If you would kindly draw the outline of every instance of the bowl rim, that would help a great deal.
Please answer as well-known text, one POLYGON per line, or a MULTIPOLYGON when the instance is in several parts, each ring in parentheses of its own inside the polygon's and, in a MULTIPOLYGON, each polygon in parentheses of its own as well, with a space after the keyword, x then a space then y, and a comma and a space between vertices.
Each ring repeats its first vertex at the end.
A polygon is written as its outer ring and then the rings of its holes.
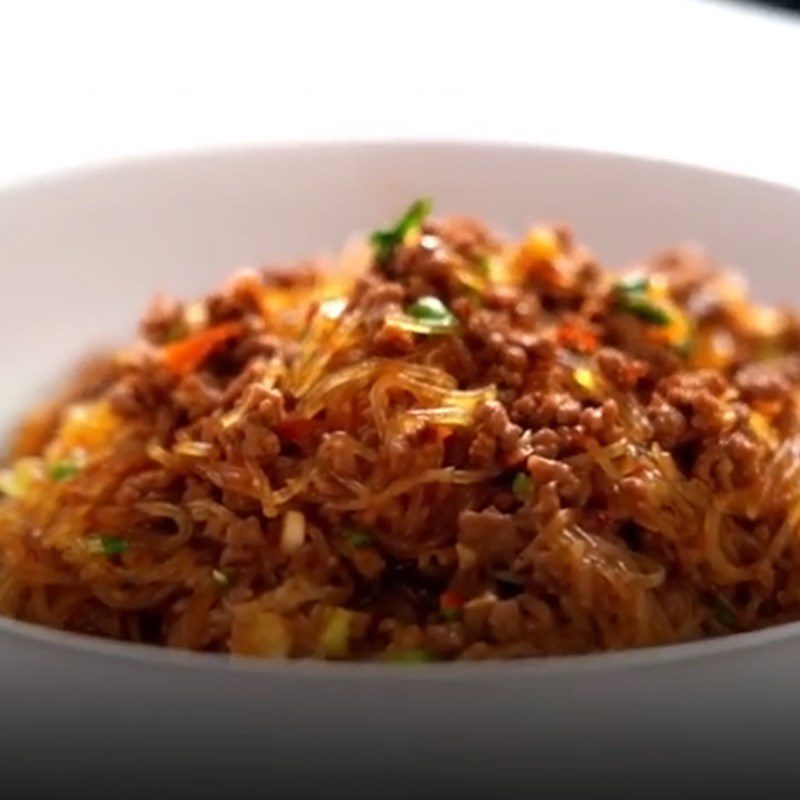
MULTIPOLYGON (((599 653, 521 659, 400 665, 380 662, 332 662, 309 660, 274 660, 187 651, 99 638, 50 628, 0 616, 0 639, 81 656, 97 656, 106 660, 131 662, 149 668, 168 667, 184 671, 327 680, 378 679, 441 681, 465 680, 479 682, 500 678, 525 680, 555 676, 566 679, 583 675, 655 668, 728 656, 799 638, 800 621, 781 624, 755 631, 690 642, 599 653)), ((400 152, 452 150, 478 154, 488 150, 510 152, 522 158, 531 153, 567 159, 670 171, 795 195, 800 194, 800 187, 744 173, 723 170, 691 162, 627 153, 622 151, 533 143, 511 139, 461 140, 444 138, 352 139, 327 140, 291 140, 171 149, 108 159, 0 183, 0 199, 61 187, 84 180, 167 166, 177 162, 184 165, 222 159, 259 157, 262 153, 292 157, 319 151, 325 154, 348 153, 360 150, 389 155, 400 152)))
POLYGON ((301 138, 235 142, 226 144, 165 148, 114 156, 20 176, 0 177, 0 197, 16 193, 51 188, 89 178, 97 178, 116 173, 152 168, 177 162, 185 165, 228 158, 250 158, 266 153, 290 157, 316 151, 332 155, 360 150, 376 153, 427 151, 461 151, 467 154, 490 150, 514 153, 520 157, 532 153, 560 158, 612 163, 681 172, 731 182, 742 183, 796 195, 800 192, 800 184, 764 177, 756 172, 720 168, 697 161, 653 154, 640 154, 610 147, 586 147, 544 142, 529 142, 513 138, 479 138, 457 139, 445 137, 320 138, 301 138))
POLYGON ((400 664, 376 661, 370 662, 329 661, 309 659, 272 659, 197 652, 94 637, 50 628, 0 616, 0 640, 5 648, 15 641, 23 645, 34 645, 56 656, 66 651, 75 656, 90 656, 113 662, 123 661, 147 668, 169 667, 182 672, 231 673, 247 676, 298 677, 317 680, 381 679, 390 675, 393 679, 432 682, 443 680, 478 682, 500 678, 511 680, 545 679, 555 677, 569 679, 592 675, 647 670, 707 661, 743 654, 800 638, 800 621, 782 624, 758 630, 691 642, 576 655, 536 657, 506 660, 432 662, 417 664, 400 664))

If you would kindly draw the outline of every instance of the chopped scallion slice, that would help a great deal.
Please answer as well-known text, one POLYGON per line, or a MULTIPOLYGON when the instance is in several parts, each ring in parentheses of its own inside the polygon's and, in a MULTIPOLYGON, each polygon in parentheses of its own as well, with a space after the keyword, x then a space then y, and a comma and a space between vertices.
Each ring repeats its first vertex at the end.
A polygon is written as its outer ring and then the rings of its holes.
POLYGON ((452 326, 457 323, 457 319, 438 297, 430 296, 425 296, 420 298, 409 306, 406 312, 409 316, 419 320, 423 320, 429 323, 446 326, 452 326))
POLYGON ((421 198, 414 202, 406 211, 393 227, 375 231, 372 235, 370 240, 373 246, 376 259, 379 264, 386 264, 392 257, 396 247, 402 244, 408 234, 420 228, 425 219, 429 215, 432 205, 429 198, 421 198))
POLYGON ((525 502, 530 495, 533 486, 533 482, 530 476, 521 472, 515 475, 512 484, 512 491, 518 500, 525 502))
POLYGON ((75 476, 81 469, 74 463, 69 461, 61 461, 50 466, 49 471, 50 477, 55 481, 59 482, 68 480, 75 476))
POLYGON ((431 319, 421 319, 413 317, 407 314, 401 314, 403 315, 391 316, 385 320, 387 327, 421 335, 435 336, 449 334, 457 329, 457 324, 454 317, 454 322, 450 324, 446 324, 440 321, 431 319))
POLYGON ((491 262, 489 256, 480 256, 472 262, 476 273, 482 277, 487 279, 490 275, 491 269, 491 262))
POLYGON ((647 295, 650 288, 649 279, 640 277, 631 277, 618 283, 616 287, 616 307, 618 311, 632 315, 643 321, 656 326, 666 326, 672 323, 672 317, 664 307, 647 295))
POLYGON ((671 315, 656 303, 645 297, 637 294, 621 294, 617 303, 618 310, 636 317, 645 322, 658 326, 668 326, 672 321, 671 315))
POLYGON ((349 545, 355 548, 362 548, 370 546, 374 540, 372 536, 365 531, 355 528, 349 528, 342 532, 345 539, 349 545))
POLYGON ((619 292, 628 293, 645 293, 649 287, 649 279, 645 277, 636 275, 633 275, 623 279, 618 283, 617 288, 619 292))
POLYGON ((96 535, 89 538, 89 548, 91 552, 104 555, 110 557, 125 554, 130 548, 130 544, 127 540, 120 537, 108 535, 96 535))
POLYGON ((734 610, 730 607, 726 601, 721 598, 719 598, 714 608, 714 617, 720 624, 727 628, 736 628, 737 620, 734 610))

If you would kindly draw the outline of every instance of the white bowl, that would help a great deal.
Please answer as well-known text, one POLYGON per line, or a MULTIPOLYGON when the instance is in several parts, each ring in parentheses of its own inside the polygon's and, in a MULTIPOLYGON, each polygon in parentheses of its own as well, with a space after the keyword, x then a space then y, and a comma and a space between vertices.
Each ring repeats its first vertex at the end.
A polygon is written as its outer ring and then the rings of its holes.
MULTIPOLYGON (((466 788, 508 792, 518 780, 541 790, 551 780, 563 788, 597 785, 640 786, 651 795, 688 769, 707 777, 716 792, 729 785, 743 791, 753 765, 770 763, 771 779, 780 775, 775 757, 792 748, 800 714, 800 624, 698 644, 616 654, 511 663, 390 666, 236 661, 90 640, 3 620, 0 626, 0 761, 8 775, 41 763, 43 781, 62 774, 91 781, 106 768, 133 781, 141 766, 165 779, 182 776, 230 791, 237 781, 256 777, 263 788, 360 790, 466 788)), ((0 192, 0 324, 5 380, 0 398, 0 425, 4 425, 86 347, 128 336, 146 301, 157 289, 193 296, 219 283, 233 267, 336 249, 353 230, 368 230, 392 217, 417 195, 431 195, 439 212, 475 213, 513 234, 533 220, 568 220, 601 257, 616 265, 685 239, 699 241, 750 276, 756 294, 770 300, 797 300, 793 269, 800 246, 800 194, 792 190, 707 170, 601 154, 513 145, 388 144, 274 147, 157 158, 60 176, 0 192)))

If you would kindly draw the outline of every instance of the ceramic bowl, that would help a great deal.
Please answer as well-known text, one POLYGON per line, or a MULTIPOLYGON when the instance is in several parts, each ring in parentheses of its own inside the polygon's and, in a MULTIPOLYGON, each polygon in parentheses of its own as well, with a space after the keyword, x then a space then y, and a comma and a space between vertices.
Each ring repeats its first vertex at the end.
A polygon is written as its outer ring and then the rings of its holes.
MULTIPOLYGON (((322 790, 361 793, 510 792, 518 785, 540 792, 548 787, 643 786, 651 796, 691 771, 711 787, 744 789, 762 765, 774 780, 800 726, 800 624, 694 644, 594 656, 500 663, 401 666, 258 662, 159 650, 99 641, 0 619, 0 760, 7 775, 94 782, 99 774, 132 783, 144 777, 228 793, 239 780, 255 780, 262 789, 288 793, 322 790)), ((5 426, 84 350, 130 336, 136 319, 156 290, 192 296, 214 287, 235 267, 334 250, 352 233, 379 226, 419 195, 431 195, 437 211, 475 214, 513 235, 533 220, 567 221, 607 264, 624 265, 667 244, 697 240, 749 277, 754 293, 765 300, 798 301, 796 263, 800 248, 800 194, 788 188, 692 167, 605 154, 496 144, 364 143, 269 147, 161 157, 56 176, 0 191, 0 341, 4 341, 0 425, 5 426)))

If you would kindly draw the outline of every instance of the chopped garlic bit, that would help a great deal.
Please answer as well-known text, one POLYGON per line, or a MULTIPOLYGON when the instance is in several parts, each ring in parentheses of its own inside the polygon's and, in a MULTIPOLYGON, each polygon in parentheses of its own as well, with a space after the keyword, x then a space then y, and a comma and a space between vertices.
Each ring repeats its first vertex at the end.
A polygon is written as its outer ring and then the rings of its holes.
POLYGON ((224 430, 227 430, 237 425, 244 415, 244 409, 240 406, 228 412, 221 418, 221 424, 224 430))
POLYGON ((197 441, 184 441, 176 444, 174 450, 175 454, 191 457, 197 457, 201 458, 210 456, 213 452, 213 446, 209 443, 197 441))
POLYGON ((201 301, 197 301, 186 306, 183 316, 186 326, 192 331, 198 331, 207 327, 209 319, 207 306, 205 302, 201 301))
POLYGON ((498 598, 496 594, 487 591, 479 596, 467 602, 464 606, 465 609, 474 609, 493 605, 498 602, 498 598))
POLYGON ((225 571, 218 569, 214 569, 212 572, 212 581, 219 587, 225 589, 230 587, 231 583, 230 576, 225 571))
POLYGON ((289 511, 284 514, 280 545, 283 553, 288 555, 298 550, 305 543, 306 521, 304 516, 301 512, 295 511, 289 511))
POLYGON ((456 550, 459 566, 462 570, 468 570, 475 566, 478 562, 478 558, 475 550, 459 542, 456 545, 456 550))
POLYGON ((585 367, 578 367, 573 372, 573 377, 576 383, 584 389, 591 390, 596 387, 596 381, 594 375, 591 370, 585 367))
POLYGON ((433 251, 440 247, 442 243, 439 237, 431 234, 425 234, 421 236, 419 244, 421 248, 433 251))
POLYGON ((161 445, 154 441, 150 441, 146 447, 147 457, 163 466, 169 463, 171 457, 169 452, 161 445))
POLYGON ((237 654, 277 658, 286 658, 290 654, 292 642, 290 632, 284 619, 277 613, 264 610, 253 604, 239 607, 234 615, 231 636, 231 650, 237 654))
POLYGON ((322 316, 326 317, 328 319, 335 320, 339 318, 345 310, 348 304, 348 301, 346 297, 338 297, 325 300, 320 304, 319 310, 322 316))
POLYGON ((20 458, 11 468, 0 471, 0 494, 15 498, 20 498, 35 484, 42 481, 45 475, 45 466, 43 460, 37 457, 20 458))

